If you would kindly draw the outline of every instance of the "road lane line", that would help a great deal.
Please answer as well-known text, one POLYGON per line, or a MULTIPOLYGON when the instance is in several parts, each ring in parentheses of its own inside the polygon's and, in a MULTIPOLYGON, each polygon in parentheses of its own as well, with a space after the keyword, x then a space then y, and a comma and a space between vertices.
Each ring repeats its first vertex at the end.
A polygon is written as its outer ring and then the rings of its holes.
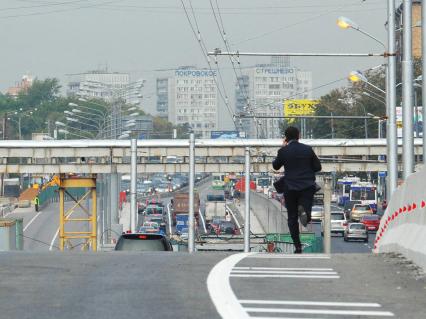
POLYGON ((268 258, 285 259, 330 259, 330 256, 324 255, 313 255, 309 254, 303 255, 289 255, 281 254, 261 253, 256 253, 253 255, 247 256, 247 258, 263 258, 270 259, 268 258))
POLYGON ((240 253, 229 256, 215 265, 210 272, 207 279, 207 286, 210 297, 220 316, 224 319, 233 319, 237 318, 242 319, 246 319, 251 318, 246 311, 245 311, 232 290, 229 278, 233 267, 239 262, 254 253, 240 253))
POLYGON ((333 271, 333 268, 289 268, 271 267, 235 267, 232 269, 237 270, 285 270, 289 271, 293 270, 300 271, 333 271))
POLYGON ((238 273, 245 274, 292 274, 301 275, 299 274, 308 275, 337 275, 337 272, 333 271, 328 271, 324 272, 320 271, 293 271, 267 270, 234 270, 230 273, 235 274, 240 274, 238 273))
POLYGON ((256 313, 281 313, 304 314, 308 314, 331 315, 338 315, 361 316, 375 316, 388 317, 392 317, 395 315, 391 312, 385 311, 374 311, 352 310, 340 310, 318 309, 311 309, 289 308, 244 308, 247 312, 256 313))
POLYGON ((319 306, 342 307, 368 307, 379 308, 382 306, 377 303, 369 303, 347 302, 327 302, 305 301, 292 301, 270 300, 239 300, 240 303, 247 304, 253 304, 276 305, 296 305, 315 306, 319 306))
POLYGON ((314 317, 316 318, 312 317, 275 317, 277 316, 271 317, 261 317, 255 316, 257 317, 252 317, 250 318, 261 319, 324 319, 326 318, 314 317))
POLYGON ((228 209, 228 211, 232 216, 236 224, 239 231, 240 231, 241 235, 244 235, 244 232, 236 217, 230 208, 225 205, 227 211, 228 209))
POLYGON ((249 278, 296 278, 323 279, 340 279, 340 276, 336 275, 288 275, 268 274, 231 274, 230 277, 249 278))
POLYGON ((59 233, 59 227, 55 234, 50 244, 49 251, 52 251, 54 243, 59 233))
POLYGON ((23 231, 24 233, 27 229, 32 223, 41 213, 42 212, 38 212, 27 224, 24 228, 23 231))
MULTIPOLYGON (((59 234, 59 226, 58 229, 55 234, 50 244, 49 251, 52 251, 54 243, 59 234)), ((68 215, 68 217, 72 217, 70 216, 75 212, 73 211, 68 215)))

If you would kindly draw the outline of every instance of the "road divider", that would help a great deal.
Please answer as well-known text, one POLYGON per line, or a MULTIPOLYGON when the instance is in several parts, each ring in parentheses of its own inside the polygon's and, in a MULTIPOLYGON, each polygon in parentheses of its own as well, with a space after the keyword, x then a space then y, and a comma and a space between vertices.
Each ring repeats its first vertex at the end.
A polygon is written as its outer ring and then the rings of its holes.
POLYGON ((426 271, 426 196, 425 192, 426 184, 426 167, 409 176, 405 182, 393 193, 390 199, 389 204, 381 220, 374 244, 374 252, 379 253, 400 253, 421 267, 426 271))

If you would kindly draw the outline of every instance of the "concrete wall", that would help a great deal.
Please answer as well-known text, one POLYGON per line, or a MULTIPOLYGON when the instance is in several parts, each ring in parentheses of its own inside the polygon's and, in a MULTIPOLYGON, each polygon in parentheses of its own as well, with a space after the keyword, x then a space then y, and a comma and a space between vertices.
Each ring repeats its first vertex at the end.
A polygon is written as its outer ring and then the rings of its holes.
POLYGON ((254 213, 257 217, 262 226, 266 233, 288 233, 287 219, 287 215, 285 207, 281 207, 280 203, 274 199, 270 199, 265 195, 261 193, 251 192, 250 206, 254 213))
POLYGON ((413 174, 393 193, 387 209, 381 221, 380 227, 377 233, 374 248, 374 252, 379 253, 385 253, 389 252, 400 253, 421 267, 426 271, 426 168, 422 168, 421 170, 413 174))

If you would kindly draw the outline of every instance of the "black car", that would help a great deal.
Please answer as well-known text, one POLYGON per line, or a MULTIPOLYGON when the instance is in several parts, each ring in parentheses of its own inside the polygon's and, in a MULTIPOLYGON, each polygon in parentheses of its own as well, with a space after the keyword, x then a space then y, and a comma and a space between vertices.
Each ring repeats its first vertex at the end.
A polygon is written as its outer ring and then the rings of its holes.
POLYGON ((173 251, 172 245, 168 239, 164 235, 160 234, 134 233, 129 234, 125 234, 121 235, 115 247, 115 251, 173 251))

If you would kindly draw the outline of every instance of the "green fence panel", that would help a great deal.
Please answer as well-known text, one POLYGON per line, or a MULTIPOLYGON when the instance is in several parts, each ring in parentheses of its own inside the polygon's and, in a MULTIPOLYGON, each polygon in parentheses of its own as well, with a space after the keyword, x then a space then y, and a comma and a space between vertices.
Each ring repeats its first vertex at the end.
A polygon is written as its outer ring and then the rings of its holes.
MULTIPOLYGON (((323 242, 321 237, 312 232, 304 232, 300 233, 300 237, 304 252, 313 253, 318 253, 323 252, 323 242)), ((265 236, 265 242, 280 242, 293 243, 290 233, 270 233, 265 236)))

